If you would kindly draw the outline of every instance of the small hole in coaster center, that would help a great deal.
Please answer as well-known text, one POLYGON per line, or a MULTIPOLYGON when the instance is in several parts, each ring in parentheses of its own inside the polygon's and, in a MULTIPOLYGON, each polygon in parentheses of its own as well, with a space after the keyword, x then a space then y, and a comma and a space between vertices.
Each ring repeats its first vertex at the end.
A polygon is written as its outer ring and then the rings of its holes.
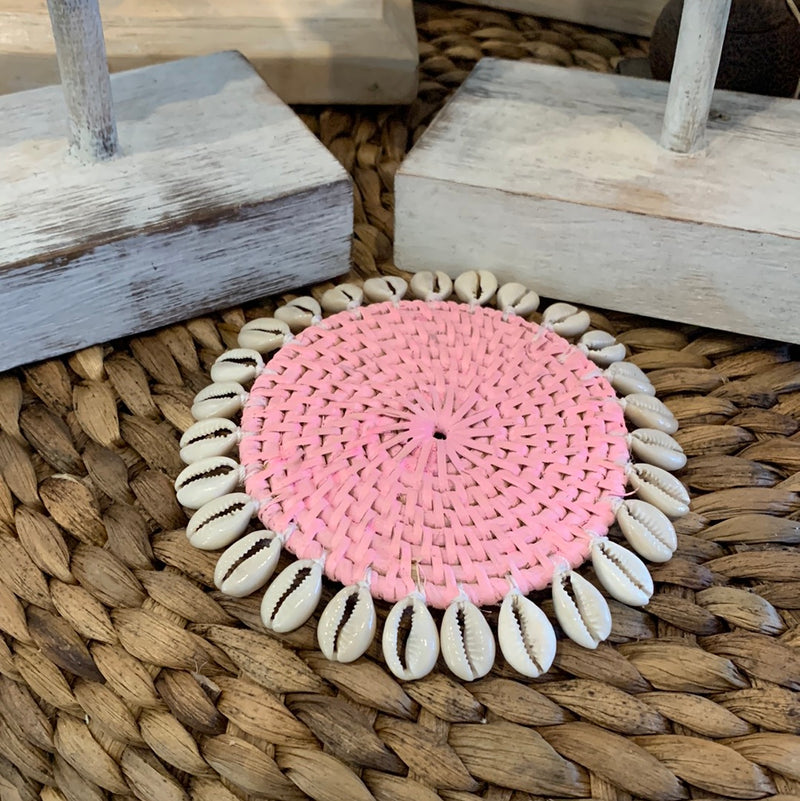
POLYGON ((439 429, 436 429, 433 433, 433 437, 438 440, 447 440, 447 433, 439 429))

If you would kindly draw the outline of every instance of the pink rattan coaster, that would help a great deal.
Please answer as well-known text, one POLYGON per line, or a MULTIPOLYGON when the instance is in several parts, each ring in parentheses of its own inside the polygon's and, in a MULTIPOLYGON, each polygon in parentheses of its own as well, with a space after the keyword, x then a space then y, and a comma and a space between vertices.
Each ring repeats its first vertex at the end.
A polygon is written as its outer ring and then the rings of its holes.
POLYGON ((521 673, 536 677, 548 669, 556 653, 556 632, 548 619, 527 595, 551 585, 555 615, 565 635, 591 649, 610 634, 612 619, 603 593, 575 570, 589 559, 605 593, 631 606, 648 603, 654 585, 644 562, 618 542, 622 536, 646 560, 666 561, 677 545, 672 519, 688 512, 687 490, 668 471, 682 467, 686 459, 672 436, 678 425, 640 369, 624 361, 625 347, 604 331, 588 331, 590 315, 564 303, 549 306, 539 324, 525 319, 538 306, 538 296, 515 283, 498 288, 491 273, 464 273, 454 284, 444 275, 417 274, 411 287, 418 300, 402 300, 408 286, 399 278, 372 279, 363 286, 343 285, 323 294, 321 301, 302 297, 241 328, 238 348, 223 354, 212 367, 213 384, 198 394, 192 410, 198 422, 181 439, 181 456, 189 465, 175 481, 179 502, 194 510, 186 535, 197 548, 222 550, 214 579, 221 592, 236 596, 251 594, 269 582, 284 547, 298 558, 266 588, 260 611, 265 626, 279 632, 295 629, 310 619, 321 597, 323 575, 342 585, 318 620, 318 640, 324 655, 347 663, 368 649, 378 627, 373 597, 393 604, 383 627, 383 654, 388 668, 401 679, 417 679, 433 669, 439 654, 454 674, 468 680, 487 674, 495 660, 495 637, 479 607, 500 604, 496 634, 505 660, 521 673), (438 624, 427 607, 446 610, 438 624), (240 463, 227 455, 238 446, 240 463), (461 303, 446 300, 454 288, 461 303))
POLYGON ((508 593, 510 575, 523 593, 549 586, 556 563, 578 566, 589 556, 590 534, 604 536, 615 517, 611 501, 625 495, 625 466, 629 460, 624 417, 613 388, 588 358, 560 337, 518 317, 504 318, 500 311, 448 302, 401 301, 342 312, 306 330, 279 351, 253 385, 243 417, 240 455, 247 474, 246 491, 260 503, 259 516, 266 528, 280 532, 294 529, 285 546, 302 559, 317 559, 326 551, 325 574, 343 584, 356 584, 371 572, 372 595, 393 603, 407 597, 421 582, 428 604, 444 609, 463 591, 475 605, 496 605, 508 593))

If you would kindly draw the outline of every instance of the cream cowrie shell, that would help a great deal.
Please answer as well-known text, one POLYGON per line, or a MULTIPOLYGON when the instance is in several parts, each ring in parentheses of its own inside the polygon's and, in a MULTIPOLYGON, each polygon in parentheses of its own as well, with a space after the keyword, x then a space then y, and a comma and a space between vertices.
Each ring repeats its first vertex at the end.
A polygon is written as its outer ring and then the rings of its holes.
POLYGON ((318 560, 301 560, 295 562, 283 570, 266 591, 261 606, 261 617, 265 627, 279 633, 290 632, 300 627, 311 617, 321 597, 322 585, 322 567, 318 560))
POLYGON ((435 665, 439 654, 439 637, 436 625, 430 612, 420 596, 413 594, 395 604, 390 611, 384 624, 382 639, 382 648, 385 661, 393 675, 402 680, 412 680, 419 679, 429 674, 435 665))
POLYGON ((543 313, 542 325, 562 337, 571 338, 583 334, 588 328, 590 324, 590 318, 587 312, 579 309, 573 305, 567 303, 559 302, 550 305, 543 313))
POLYGON ((678 422, 672 413, 664 403, 657 398, 641 393, 635 393, 626 396, 620 400, 625 416, 635 427, 656 429, 667 434, 674 434, 678 429, 678 422))
POLYGON ((204 550, 215 550, 227 547, 244 533, 257 509, 257 504, 246 493, 238 492, 223 495, 210 501, 199 508, 190 519, 186 530, 187 538, 194 547, 204 550))
POLYGON ((180 450, 179 455, 184 463, 191 464, 200 460, 227 454, 237 446, 241 438, 240 428, 231 420, 224 418, 208 418, 197 422, 188 428, 182 436, 179 443, 180 450))
POLYGON ((623 395, 638 394, 655 395, 655 389, 643 371, 637 366, 629 362, 619 361, 609 365, 604 371, 604 376, 616 391, 623 395))
POLYGON ((247 399, 248 394, 242 385, 236 382, 229 381, 214 383, 203 389, 195 396, 191 412, 196 421, 220 417, 230 417, 241 411, 247 399))
POLYGON ((364 654, 373 640, 376 630, 376 614, 374 604, 368 589, 362 585, 346 586, 336 594, 327 605, 320 618, 317 629, 317 635, 320 648, 327 659, 344 663, 353 662, 364 654))
POLYGON ((653 593, 654 588, 652 579, 646 566, 637 556, 618 544, 603 538, 593 540, 591 547, 591 555, 592 563, 599 581, 612 597, 630 606, 642 606, 648 603, 653 593))
POLYGON ((440 638, 442 655, 449 669, 457 676, 466 681, 471 681, 485 676, 491 669, 494 662, 496 647, 491 628, 483 615, 476 605, 465 599, 458 599, 449 605, 443 616, 440 638))
POLYGON ((501 652, 509 665, 522 675, 535 678, 547 672, 551 666, 556 653, 556 636, 553 628, 543 611, 517 589, 512 589, 506 596, 501 605, 498 620, 498 638, 501 652))
POLYGON ((642 500, 652 504, 666 515, 673 519, 684 516, 689 510, 690 500, 687 490, 680 480, 663 469, 644 463, 637 463, 630 466, 628 470, 628 480, 631 486, 642 500))
POLYGON ((244 470, 235 460, 222 456, 197 461, 184 468, 175 480, 174 486, 178 502, 183 506, 192 509, 198 509, 209 501, 231 492, 244 481, 244 470))
POLYGON ((221 592, 231 597, 246 597, 265 585, 277 566, 282 549, 282 540, 271 531, 259 530, 246 535, 228 547, 219 558, 214 573, 214 583, 221 592))
POLYGON ((494 296, 498 288, 498 282, 494 274, 486 270, 470 270, 459 275, 454 282, 455 293, 459 299, 466 303, 474 305, 486 305, 494 296))
POLYGON ((329 314, 333 314, 348 310, 354 309, 362 305, 364 296, 363 288, 351 283, 343 283, 324 292, 320 300, 320 304, 323 310, 329 314))
POLYGON ((624 360, 627 355, 625 345, 616 341, 614 336, 604 331, 594 330, 583 334, 577 344, 578 349, 592 361, 600 367, 606 367, 613 363, 624 360))
POLYGON ((275 318, 286 323, 289 327, 292 333, 298 333, 321 319, 322 310, 320 304, 313 298, 309 296, 302 296, 294 299, 275 310, 275 318))
POLYGON ((422 271, 413 275, 410 282, 410 288, 414 297, 426 301, 443 301, 448 299, 451 295, 453 291, 453 283, 451 278, 445 273, 441 271, 434 272, 422 271))
POLYGON ((608 605, 601 593, 589 582, 577 573, 571 570, 554 573, 552 589, 554 607, 557 619, 565 634, 577 644, 589 649, 595 649, 601 641, 606 640, 611 631, 611 617, 608 605))
POLYGON ((681 447, 675 439, 662 431, 655 429, 641 428, 634 431, 628 435, 627 439, 629 447, 635 456, 642 461, 669 471, 681 470, 686 464, 687 459, 681 447))
POLYGON ((261 354, 266 354, 281 348, 291 333, 288 325, 284 322, 275 318, 258 318, 248 322, 240 329, 237 339, 240 348, 251 349, 261 354))
POLYGON ((218 382, 232 381, 243 385, 254 380, 263 368, 264 362, 259 352, 254 349, 244 348, 237 348, 225 352, 216 359, 210 370, 211 381, 218 382))
POLYGON ((677 546, 677 538, 674 526, 667 516, 659 509, 646 501, 635 499, 628 499, 621 503, 616 512, 616 521, 629 544, 644 558, 654 562, 666 562, 671 558, 677 546))
POLYGON ((533 291, 528 289, 522 283, 510 282, 501 286, 497 292, 496 303, 498 310, 524 317, 537 310, 540 302, 539 296, 533 291))
POLYGON ((403 299, 408 289, 408 283, 402 278, 398 276, 381 276, 368 279, 364 282, 363 288, 364 294, 369 302, 398 302, 403 299))

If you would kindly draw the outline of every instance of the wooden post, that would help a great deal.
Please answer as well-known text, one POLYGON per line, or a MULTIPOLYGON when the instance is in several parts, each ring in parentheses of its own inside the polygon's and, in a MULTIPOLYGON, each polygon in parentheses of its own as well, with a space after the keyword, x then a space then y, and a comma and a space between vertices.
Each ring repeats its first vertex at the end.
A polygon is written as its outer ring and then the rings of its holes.
POLYGON ((118 152, 118 141, 104 40, 98 0, 47 0, 56 47, 62 86, 67 106, 70 152, 80 160, 99 161, 113 157, 118 152))
POLYGON ((660 144, 665 148, 680 153, 689 153, 702 147, 714 87, 731 4, 731 0, 685 0, 681 20, 665 113, 660 144))

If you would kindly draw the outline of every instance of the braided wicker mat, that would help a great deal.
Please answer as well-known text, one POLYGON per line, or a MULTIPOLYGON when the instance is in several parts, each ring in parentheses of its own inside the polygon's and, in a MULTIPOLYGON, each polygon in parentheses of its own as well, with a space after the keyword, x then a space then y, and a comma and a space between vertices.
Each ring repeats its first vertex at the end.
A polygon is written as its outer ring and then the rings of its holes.
MULTIPOLYGON (((561 641, 553 669, 539 681, 523 680, 500 665, 482 681, 464 685, 442 671, 404 685, 391 677, 376 648, 350 666, 324 660, 316 648, 314 619, 292 635, 266 635, 259 619, 258 596, 239 600, 211 591, 215 556, 190 547, 171 483, 181 468, 177 437, 191 422, 192 396, 208 383, 207 370, 248 318, 269 315, 279 298, 0 376, 0 799, 94 801, 125 796, 150 801, 231 801, 245 798, 404 801, 526 801, 533 798, 668 799, 697 798, 800 798, 800 499, 800 364, 788 346, 617 315, 593 313, 593 327, 616 331, 682 424, 678 437, 690 460, 681 476, 693 492, 692 512, 678 522, 679 548, 673 561, 654 568, 656 594, 644 610, 614 605, 612 638, 593 652, 561 641)), ((356 184, 355 280, 382 270, 391 273, 392 177, 405 151, 482 53, 609 71, 622 55, 641 55, 642 41, 478 9, 419 6, 422 76, 419 99, 408 109, 307 113, 303 117, 353 174, 356 184)))

